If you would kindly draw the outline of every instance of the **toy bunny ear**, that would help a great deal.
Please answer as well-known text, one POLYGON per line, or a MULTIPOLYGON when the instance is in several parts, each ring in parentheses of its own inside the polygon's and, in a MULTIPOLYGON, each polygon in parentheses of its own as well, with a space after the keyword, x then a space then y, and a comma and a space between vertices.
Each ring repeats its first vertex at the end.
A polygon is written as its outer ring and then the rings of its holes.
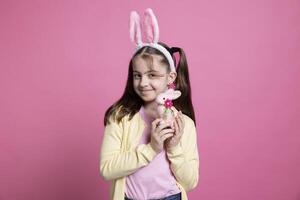
POLYGON ((167 93, 167 96, 171 98, 173 100, 174 100, 181 96, 181 92, 178 90, 168 89, 166 93, 167 93))
POLYGON ((149 43, 157 43, 159 40, 159 29, 157 19, 153 12, 151 8, 147 8, 145 12, 144 30, 144 31, 146 34, 146 38, 149 43))
POLYGON ((181 92, 179 90, 175 90, 173 93, 173 100, 176 99, 181 96, 181 92))
POLYGON ((131 11, 130 18, 130 37, 131 41, 138 45, 142 44, 141 27, 140 22, 140 18, 137 12, 135 11, 131 11))
POLYGON ((181 96, 181 92, 179 90, 170 89, 166 90, 164 93, 160 94, 164 96, 162 97, 168 98, 174 100, 181 96))

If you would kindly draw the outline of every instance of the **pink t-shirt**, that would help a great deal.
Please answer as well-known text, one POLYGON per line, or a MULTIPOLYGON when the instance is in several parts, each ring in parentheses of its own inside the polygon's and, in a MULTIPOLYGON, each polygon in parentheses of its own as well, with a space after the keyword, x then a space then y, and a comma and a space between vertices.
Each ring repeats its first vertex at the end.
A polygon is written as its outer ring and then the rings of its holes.
MULTIPOLYGON (((179 188, 177 187, 175 178, 170 168, 170 164, 167 158, 165 150, 156 155, 156 157, 147 165, 139 169, 135 172, 131 174, 126 177, 126 181, 125 192, 127 196, 132 199, 142 200, 151 199, 157 199, 166 197, 180 192, 179 188)), ((151 122, 154 120, 147 116, 144 110, 144 107, 142 106, 139 112, 147 125, 140 140, 140 144, 146 144, 150 142, 151 126, 151 122)))

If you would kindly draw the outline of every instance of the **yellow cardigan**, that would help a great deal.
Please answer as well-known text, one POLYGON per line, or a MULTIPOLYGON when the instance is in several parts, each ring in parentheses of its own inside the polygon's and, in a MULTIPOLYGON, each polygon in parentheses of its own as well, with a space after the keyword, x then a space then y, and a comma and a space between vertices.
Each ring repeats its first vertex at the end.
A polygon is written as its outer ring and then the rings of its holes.
MULTIPOLYGON (((130 121, 129 119, 129 115, 123 117, 120 123, 118 124, 112 120, 105 127, 100 156, 100 173, 105 180, 112 180, 112 185, 110 191, 110 200, 124 200, 125 190, 125 180, 127 175, 131 174, 141 167, 142 167, 150 163, 151 161, 157 154, 149 144, 139 144, 140 139, 145 127, 147 126, 139 112, 137 112, 130 121)), ((177 181, 177 185, 181 191, 182 195, 182 200, 187 200, 187 192, 195 188, 198 183, 199 171, 199 160, 197 144, 197 136, 194 121, 188 116, 183 114, 185 123, 184 131, 179 144, 166 152, 170 163, 171 169, 177 181)))

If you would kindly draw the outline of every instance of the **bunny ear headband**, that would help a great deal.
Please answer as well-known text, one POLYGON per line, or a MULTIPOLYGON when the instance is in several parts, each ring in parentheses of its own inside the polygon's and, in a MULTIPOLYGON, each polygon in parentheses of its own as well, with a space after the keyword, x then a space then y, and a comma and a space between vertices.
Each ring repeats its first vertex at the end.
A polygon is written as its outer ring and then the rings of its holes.
MULTIPOLYGON (((164 54, 168 61, 172 72, 176 72, 174 62, 171 55, 167 49, 158 43, 159 39, 159 29, 157 19, 153 12, 151 8, 147 8, 145 12, 144 30, 146 34, 147 41, 145 44, 142 40, 142 36, 140 20, 139 14, 135 11, 131 11, 130 18, 130 37, 131 41, 135 43, 137 47, 136 48, 135 52, 139 50, 141 48, 145 46, 149 46, 154 48, 157 49, 164 54)), ((173 48, 176 49, 178 48, 173 48)))

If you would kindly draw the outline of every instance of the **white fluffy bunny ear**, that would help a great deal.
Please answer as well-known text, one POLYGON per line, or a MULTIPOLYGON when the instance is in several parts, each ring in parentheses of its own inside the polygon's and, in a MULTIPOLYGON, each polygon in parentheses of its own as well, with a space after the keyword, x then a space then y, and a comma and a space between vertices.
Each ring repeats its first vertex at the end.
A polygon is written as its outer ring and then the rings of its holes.
POLYGON ((174 90, 176 91, 173 91, 171 95, 172 99, 173 100, 174 100, 181 96, 181 92, 178 90, 174 90))
POLYGON ((163 97, 168 98, 172 100, 174 100, 181 96, 181 92, 179 90, 169 89, 167 90, 163 93, 163 97))
POLYGON ((131 11, 130 18, 130 37, 131 41, 138 45, 138 46, 142 44, 142 40, 141 29, 140 19, 139 14, 135 11, 131 11))
POLYGON ((159 29, 157 19, 153 12, 151 8, 147 8, 145 12, 144 30, 146 35, 147 42, 152 43, 157 43, 159 40, 159 29))

